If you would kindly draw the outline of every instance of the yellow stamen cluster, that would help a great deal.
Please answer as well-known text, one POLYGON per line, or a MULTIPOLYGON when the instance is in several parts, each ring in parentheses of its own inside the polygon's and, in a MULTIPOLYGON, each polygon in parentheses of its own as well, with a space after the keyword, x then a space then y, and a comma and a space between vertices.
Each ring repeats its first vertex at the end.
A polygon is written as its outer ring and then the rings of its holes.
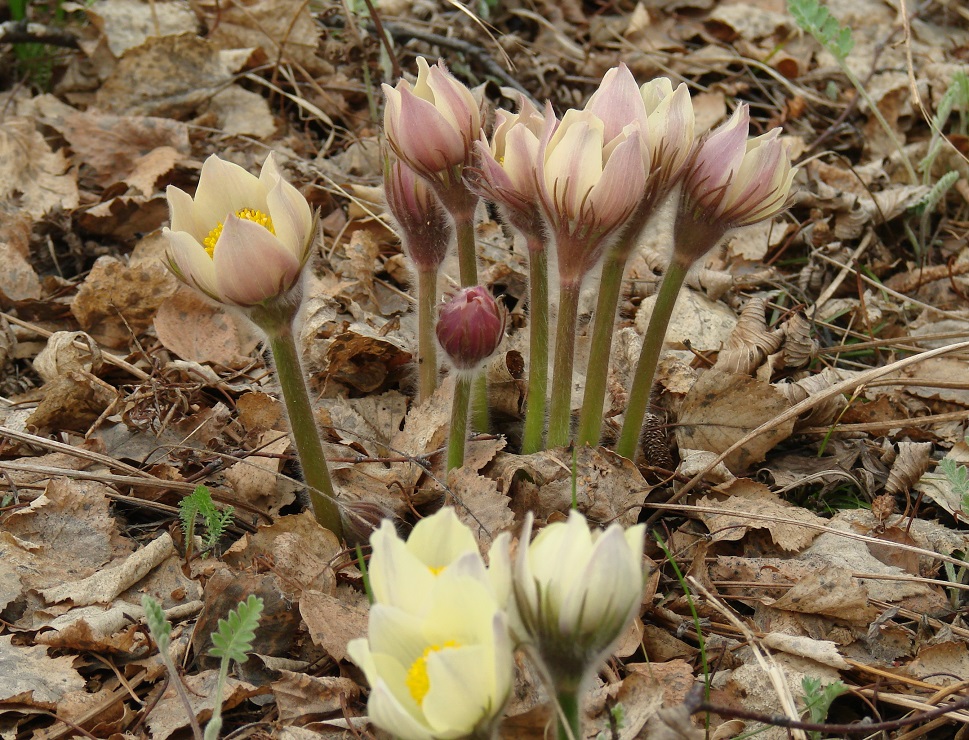
MULTIPOLYGON (((234 214, 239 218, 252 221, 264 227, 271 233, 275 235, 275 232, 271 217, 269 215, 257 210, 249 208, 242 208, 234 214)), ((224 227, 224 222, 219 222, 209 233, 203 241, 203 245, 209 256, 213 256, 216 245, 224 227)))
POLYGON ((419 706, 430 689, 430 683, 427 670, 427 657, 431 654, 444 649, 460 647, 455 640, 449 640, 440 645, 432 645, 426 648, 421 656, 412 664, 407 673, 405 683, 411 695, 419 706))

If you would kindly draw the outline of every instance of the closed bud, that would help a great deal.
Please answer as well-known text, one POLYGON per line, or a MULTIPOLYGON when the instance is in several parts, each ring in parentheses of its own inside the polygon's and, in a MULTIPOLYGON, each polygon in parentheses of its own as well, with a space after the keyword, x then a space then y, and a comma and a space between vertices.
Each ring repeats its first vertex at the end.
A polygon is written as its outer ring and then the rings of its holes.
POLYGON ((476 286, 459 290, 451 299, 440 307, 436 332, 439 343, 457 370, 473 371, 494 354, 501 342, 504 334, 506 314, 487 289, 481 286, 476 286))
POLYGON ((384 177, 385 196, 388 208, 398 225, 404 251, 420 271, 436 270, 445 259, 451 240, 453 230, 452 223, 430 186, 409 167, 397 159, 386 163, 384 177))

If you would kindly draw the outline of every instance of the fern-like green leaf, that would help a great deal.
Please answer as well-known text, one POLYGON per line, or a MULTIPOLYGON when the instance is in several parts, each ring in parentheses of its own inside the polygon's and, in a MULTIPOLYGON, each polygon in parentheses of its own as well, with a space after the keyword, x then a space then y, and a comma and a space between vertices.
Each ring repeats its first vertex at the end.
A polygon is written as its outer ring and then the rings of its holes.
POLYGON ((842 61, 849 55, 855 45, 850 27, 842 27, 838 20, 817 0, 788 0, 788 9, 798 26, 811 35, 832 54, 842 61))
POLYGON ((232 520, 234 508, 230 506, 221 511, 215 506, 208 488, 203 485, 198 485, 192 494, 183 498, 179 505, 179 514, 186 539, 190 539, 194 534, 195 521, 198 516, 202 517, 205 534, 202 539, 204 548, 209 549, 215 546, 232 520))
POLYGON ((167 620, 160 604, 150 596, 146 595, 142 599, 142 606, 146 615, 146 620, 151 634, 156 644, 161 652, 166 652, 170 645, 171 625, 167 620))
POLYGON ((252 644, 264 605, 263 599, 251 594, 246 601, 242 602, 223 619, 219 620, 216 632, 212 634, 213 646, 208 653, 214 657, 236 661, 243 664, 247 659, 247 654, 252 648, 252 644))

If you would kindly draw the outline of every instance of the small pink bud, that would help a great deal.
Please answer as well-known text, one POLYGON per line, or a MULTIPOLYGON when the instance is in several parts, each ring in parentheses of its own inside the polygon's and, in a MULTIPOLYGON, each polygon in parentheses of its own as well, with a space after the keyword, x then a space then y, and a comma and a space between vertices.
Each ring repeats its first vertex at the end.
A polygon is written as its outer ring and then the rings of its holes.
POLYGON ((439 343, 457 370, 474 371, 493 354, 500 344, 504 334, 506 314, 487 289, 481 286, 476 286, 459 290, 451 299, 440 307, 436 332, 439 343))
POLYGON ((385 166, 384 179, 385 196, 389 210, 398 224, 404 251, 420 271, 436 270, 446 258, 453 230, 452 223, 430 186, 409 167, 396 158, 385 166))

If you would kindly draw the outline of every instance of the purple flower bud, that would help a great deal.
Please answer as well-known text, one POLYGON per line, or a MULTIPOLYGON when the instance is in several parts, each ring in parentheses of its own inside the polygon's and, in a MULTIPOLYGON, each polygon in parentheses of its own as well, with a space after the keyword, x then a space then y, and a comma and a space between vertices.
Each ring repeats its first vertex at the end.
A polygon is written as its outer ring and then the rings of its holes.
POLYGON ((399 226, 399 232, 405 253, 415 264, 419 271, 437 270, 445 258, 450 244, 453 229, 451 221, 431 187, 410 168, 399 160, 394 159, 385 166, 384 181, 385 196, 388 208, 399 226))
POLYGON ((461 289, 446 303, 440 307, 436 332, 439 343, 457 370, 474 371, 496 351, 504 335, 506 314, 487 289, 481 286, 461 289))

